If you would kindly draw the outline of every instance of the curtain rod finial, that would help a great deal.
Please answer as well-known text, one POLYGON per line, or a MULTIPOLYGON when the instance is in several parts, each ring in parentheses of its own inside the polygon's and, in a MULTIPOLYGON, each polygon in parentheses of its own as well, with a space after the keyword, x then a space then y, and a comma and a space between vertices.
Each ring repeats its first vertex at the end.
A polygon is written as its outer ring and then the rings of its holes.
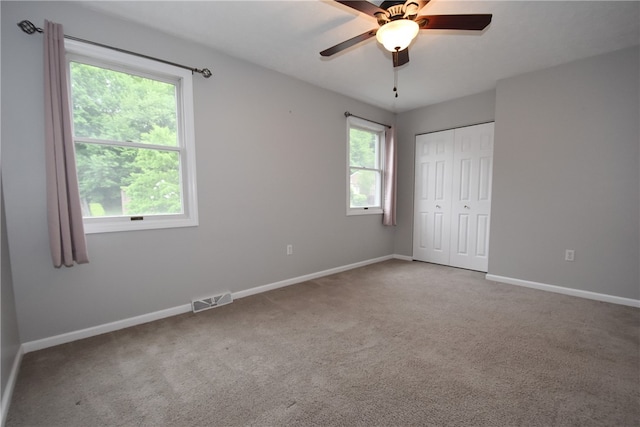
POLYGON ((202 74, 204 78, 209 78, 212 76, 212 72, 207 68, 202 68, 204 69, 195 69, 195 71, 202 74))
POLYGON ((346 111, 344 114, 345 117, 350 117, 352 114, 350 112, 346 111))
POLYGON ((27 20, 22 20, 17 24, 24 32, 28 34, 32 34, 36 32, 42 32, 44 31, 40 28, 36 27, 31 21, 27 20))

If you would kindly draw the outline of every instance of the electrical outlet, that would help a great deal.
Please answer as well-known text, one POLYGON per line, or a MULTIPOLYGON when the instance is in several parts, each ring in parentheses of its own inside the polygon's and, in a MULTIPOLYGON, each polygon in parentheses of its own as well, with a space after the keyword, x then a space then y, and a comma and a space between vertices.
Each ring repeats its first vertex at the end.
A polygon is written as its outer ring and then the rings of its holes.
POLYGON ((293 246, 292 244, 288 244, 286 248, 286 251, 287 255, 292 255, 293 253, 293 246))
POLYGON ((568 249, 566 250, 565 251, 565 261, 574 261, 575 259, 575 251, 572 249, 568 249))

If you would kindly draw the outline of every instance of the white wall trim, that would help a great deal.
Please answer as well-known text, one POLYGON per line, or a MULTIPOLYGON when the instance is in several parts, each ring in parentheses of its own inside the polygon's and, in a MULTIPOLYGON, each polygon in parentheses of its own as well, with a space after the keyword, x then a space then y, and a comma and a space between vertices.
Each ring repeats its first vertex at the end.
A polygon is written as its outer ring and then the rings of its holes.
POLYGON ((393 257, 394 259, 398 259, 400 260, 412 262, 413 260, 412 256, 401 255, 399 254, 394 254, 393 257))
POLYGON ((488 280, 519 286, 557 293, 585 298, 594 300, 640 308, 640 300, 633 299, 604 294, 588 291, 547 284, 519 279, 488 274, 484 277, 488 280))
MULTIPOLYGON (((96 326, 37 340, 27 342, 22 345, 23 352, 27 353, 70 342, 103 334, 173 316, 186 313, 191 311, 191 303, 178 306, 96 326)), ((245 290, 232 293, 234 300, 287 286, 361 267, 399 257, 401 257, 396 255, 388 255, 322 271, 252 288, 245 290)))
POLYGON ((189 312, 191 311, 191 303, 183 305, 145 314, 84 329, 70 332, 50 337, 24 343, 24 353, 27 353, 70 342, 103 334, 165 318, 189 312))
POLYGON ((6 420, 13 393, 22 359, 24 352, 23 346, 21 345, 18 350, 15 356, 13 364, 4 390, 2 390, 2 394, 0 420, 0 426, 4 427, 6 420))
POLYGON ((270 284, 264 285, 233 293, 234 299, 237 299, 284 287, 299 283, 330 275, 380 262, 388 260, 393 258, 393 255, 390 255, 382 257, 376 258, 326 270, 281 281, 270 284))

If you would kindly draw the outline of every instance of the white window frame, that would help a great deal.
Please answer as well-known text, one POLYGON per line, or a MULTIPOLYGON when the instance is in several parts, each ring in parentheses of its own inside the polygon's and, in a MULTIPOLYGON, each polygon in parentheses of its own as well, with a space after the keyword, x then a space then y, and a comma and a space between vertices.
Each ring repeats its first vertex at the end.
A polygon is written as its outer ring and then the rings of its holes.
POLYGON ((384 172, 385 158, 384 158, 386 139, 386 128, 382 125, 352 116, 347 118, 347 135, 346 139, 347 143, 346 193, 346 212, 347 216, 362 215, 383 214, 384 198, 384 172), (356 128, 377 133, 379 137, 378 157, 378 169, 361 168, 364 170, 374 170, 379 172, 380 183, 379 188, 379 197, 380 205, 372 207, 351 207, 351 184, 350 179, 352 166, 350 163, 350 132, 351 128, 356 128))
MULTIPOLYGON (((85 233, 98 233, 197 226, 198 220, 195 144, 192 71, 129 54, 85 43, 65 39, 68 75, 70 80, 69 64, 73 61, 137 75, 176 84, 178 143, 175 151, 179 153, 181 180, 183 214, 90 217, 83 217, 85 233)), ((76 138, 74 133, 74 141, 92 142, 86 138, 76 138)), ((69 92, 72 88, 69 80, 69 92)))

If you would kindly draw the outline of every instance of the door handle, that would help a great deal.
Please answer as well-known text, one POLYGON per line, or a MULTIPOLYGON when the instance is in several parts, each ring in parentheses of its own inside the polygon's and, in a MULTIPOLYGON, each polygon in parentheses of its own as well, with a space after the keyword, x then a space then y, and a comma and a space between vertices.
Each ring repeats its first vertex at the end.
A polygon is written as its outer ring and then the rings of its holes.
POLYGON ((470 209, 470 207, 466 205, 464 205, 465 210, 466 209, 470 209))
POLYGON ((442 207, 440 205, 436 205, 436 208, 439 209, 442 207))

